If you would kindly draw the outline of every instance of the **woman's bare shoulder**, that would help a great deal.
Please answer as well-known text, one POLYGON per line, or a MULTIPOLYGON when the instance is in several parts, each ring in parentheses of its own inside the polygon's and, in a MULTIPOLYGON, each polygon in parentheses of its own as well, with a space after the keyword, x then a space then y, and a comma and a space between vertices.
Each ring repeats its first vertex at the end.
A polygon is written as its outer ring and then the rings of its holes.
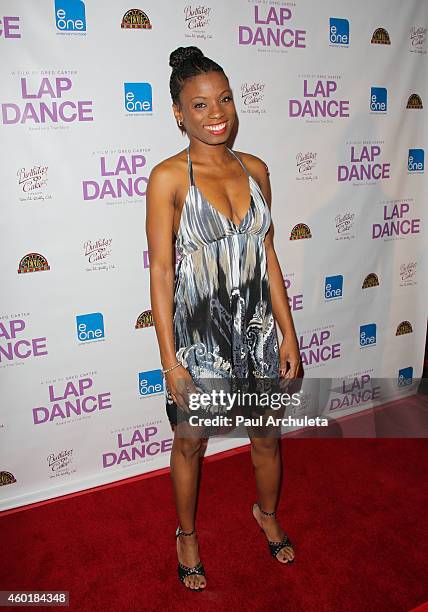
POLYGON ((161 161, 152 168, 150 175, 157 179, 164 179, 168 178, 174 180, 174 178, 181 176, 182 172, 185 167, 186 159, 186 151, 185 149, 161 161))
POLYGON ((265 176, 269 174, 268 166, 264 160, 252 154, 244 152, 239 151, 235 151, 236 154, 239 155, 243 162, 247 167, 251 174, 258 178, 262 180, 265 176))

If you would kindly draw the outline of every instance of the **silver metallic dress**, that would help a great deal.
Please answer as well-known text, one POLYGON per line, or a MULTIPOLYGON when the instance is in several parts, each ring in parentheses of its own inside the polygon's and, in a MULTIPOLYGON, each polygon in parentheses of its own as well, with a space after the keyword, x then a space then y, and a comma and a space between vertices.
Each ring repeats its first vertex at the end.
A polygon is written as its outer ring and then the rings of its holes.
MULTIPOLYGON (((264 238, 271 224, 270 211, 259 185, 249 173, 239 157, 229 148, 230 153, 237 158, 248 177, 251 195, 248 211, 238 226, 210 203, 194 183, 192 165, 188 146, 187 151, 189 179, 189 187, 182 211, 176 244, 180 258, 175 275, 173 322, 176 356, 190 374, 197 388, 203 391, 212 387, 212 382, 217 380, 226 384, 232 379, 247 381, 263 378, 276 379, 279 374, 279 355, 277 333, 272 311, 264 238)), ((175 403, 165 383, 166 410, 170 423, 188 419, 188 414, 175 403)))

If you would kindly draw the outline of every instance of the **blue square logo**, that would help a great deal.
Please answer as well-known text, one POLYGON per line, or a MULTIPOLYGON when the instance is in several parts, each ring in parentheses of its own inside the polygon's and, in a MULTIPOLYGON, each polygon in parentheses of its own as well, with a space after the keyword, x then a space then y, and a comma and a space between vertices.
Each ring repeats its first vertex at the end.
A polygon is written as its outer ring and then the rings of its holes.
POLYGON ((387 89, 382 87, 371 87, 370 102, 370 110, 374 112, 387 112, 387 89))
POLYGON ((77 330, 77 336, 79 341, 83 342, 97 340, 104 337, 104 325, 102 313, 99 312, 76 316, 77 330))
POLYGON ((152 112, 153 105, 152 102, 152 87, 150 83, 124 83, 124 102, 126 111, 132 113, 137 113, 152 112))
POLYGON ((161 369, 146 371, 139 373, 139 391, 140 395, 145 396, 154 395, 158 394, 163 393, 164 389, 164 381, 161 369))
POLYGON ((360 335, 359 333, 360 341, 360 346, 363 347, 374 345, 376 344, 376 323, 368 324, 360 326, 360 335))
POLYGON ((83 0, 55 0, 55 17, 57 29, 61 31, 78 31, 76 32, 86 31, 86 25, 85 6, 83 0))
POLYGON ((424 171, 424 149, 409 149, 408 162, 408 172, 423 173, 424 171))
POLYGON ((331 276, 325 277, 325 299, 337 299, 343 297, 343 275, 337 275, 335 276, 331 276))
POLYGON ((413 380, 413 367, 409 366, 410 367, 403 368, 399 370, 397 383, 399 387, 411 385, 413 380))
POLYGON ((330 18, 330 26, 329 33, 330 43, 337 45, 349 45, 349 21, 346 19, 330 18))

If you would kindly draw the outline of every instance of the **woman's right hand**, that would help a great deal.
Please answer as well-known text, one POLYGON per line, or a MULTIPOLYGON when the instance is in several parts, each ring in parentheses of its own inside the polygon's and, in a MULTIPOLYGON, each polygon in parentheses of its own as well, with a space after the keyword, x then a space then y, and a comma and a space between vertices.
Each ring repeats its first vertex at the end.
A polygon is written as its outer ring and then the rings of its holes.
POLYGON ((189 400, 189 393, 199 393, 188 370, 182 364, 169 372, 165 374, 165 380, 167 388, 176 404, 187 413, 190 413, 189 400))

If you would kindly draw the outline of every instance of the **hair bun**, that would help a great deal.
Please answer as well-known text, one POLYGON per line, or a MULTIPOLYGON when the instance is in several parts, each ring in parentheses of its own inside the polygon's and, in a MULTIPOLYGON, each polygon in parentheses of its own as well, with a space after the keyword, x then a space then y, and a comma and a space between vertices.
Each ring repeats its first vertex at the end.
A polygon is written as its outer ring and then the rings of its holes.
POLYGON ((186 47, 180 47, 173 51, 170 55, 169 61, 169 65, 174 69, 175 69, 182 65, 186 61, 192 58, 204 57, 203 53, 198 47, 192 46, 186 47))

